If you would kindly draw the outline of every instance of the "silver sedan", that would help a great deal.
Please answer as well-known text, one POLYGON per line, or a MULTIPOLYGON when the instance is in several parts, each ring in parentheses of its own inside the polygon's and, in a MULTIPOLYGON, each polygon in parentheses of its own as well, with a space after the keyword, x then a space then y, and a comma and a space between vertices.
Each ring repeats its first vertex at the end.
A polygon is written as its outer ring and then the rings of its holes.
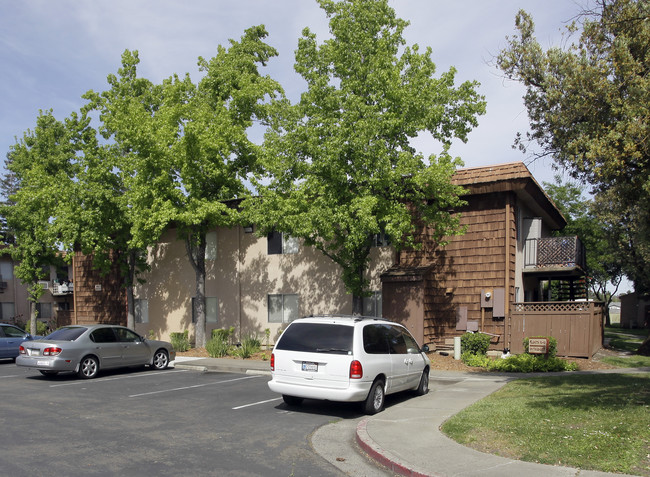
POLYGON ((167 342, 146 339, 128 328, 114 325, 73 325, 60 328, 43 339, 25 342, 20 347, 20 352, 15 365, 36 369, 46 376, 56 375, 60 372, 76 372, 80 378, 88 379, 96 377, 100 369, 148 365, 155 369, 165 369, 175 358, 176 353, 171 344, 167 342))

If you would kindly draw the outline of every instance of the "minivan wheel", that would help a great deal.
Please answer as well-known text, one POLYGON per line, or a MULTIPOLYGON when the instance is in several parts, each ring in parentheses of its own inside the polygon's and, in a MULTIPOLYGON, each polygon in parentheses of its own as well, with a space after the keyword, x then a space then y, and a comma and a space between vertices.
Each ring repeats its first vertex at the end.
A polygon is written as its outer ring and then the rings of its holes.
POLYGON ((373 384, 369 393, 364 403, 364 412, 367 414, 375 414, 382 411, 384 407, 385 399, 384 388, 384 384, 382 380, 376 380, 373 384))
POLYGON ((298 406, 302 403, 304 399, 299 397, 287 395, 284 395, 283 393, 282 397, 285 403, 290 406, 298 406))
POLYGON ((429 370, 425 369, 422 374, 421 377, 419 384, 415 391, 418 396, 421 396, 427 394, 429 390, 429 370))

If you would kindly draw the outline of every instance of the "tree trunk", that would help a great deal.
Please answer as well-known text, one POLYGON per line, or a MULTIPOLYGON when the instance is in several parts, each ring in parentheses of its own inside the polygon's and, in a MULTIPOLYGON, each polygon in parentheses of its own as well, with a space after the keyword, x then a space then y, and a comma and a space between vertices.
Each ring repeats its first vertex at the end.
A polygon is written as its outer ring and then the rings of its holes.
POLYGON ((650 334, 644 341, 641 345, 636 352, 637 355, 648 356, 650 356, 650 334))
POLYGON ((355 315, 362 315, 363 313, 363 297, 355 294, 353 296, 353 309, 352 314, 355 315))
POLYGON ((205 261, 206 239, 206 234, 201 232, 196 242, 190 234, 186 239, 186 247, 189 259, 195 271, 196 284, 195 289, 196 290, 194 299, 193 310, 196 319, 195 328, 195 347, 205 347, 206 343, 205 326, 206 328, 205 285, 205 261))
POLYGON ((37 331, 37 317, 36 302, 30 301, 30 334, 34 336, 38 334, 37 331))
POLYGON ((134 286, 137 263, 137 251, 131 249, 128 254, 127 262, 128 276, 126 286, 127 308, 127 327, 131 329, 135 329, 135 309, 133 284, 134 286))

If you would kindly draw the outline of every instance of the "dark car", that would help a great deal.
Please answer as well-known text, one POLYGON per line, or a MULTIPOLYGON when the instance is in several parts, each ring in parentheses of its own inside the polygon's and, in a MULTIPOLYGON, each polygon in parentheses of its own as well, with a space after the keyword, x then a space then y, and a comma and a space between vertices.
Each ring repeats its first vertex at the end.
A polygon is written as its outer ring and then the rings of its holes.
POLYGON ((19 348, 22 342, 26 340, 32 340, 33 338, 29 333, 16 326, 8 324, 0 323, 0 359, 15 359, 19 354, 19 348))
POLYGON ((60 328, 44 338, 27 342, 21 346, 16 362, 18 366, 36 369, 46 376, 55 375, 61 372, 76 372, 79 377, 87 379, 96 377, 100 369, 148 365, 155 369, 165 369, 175 358, 176 353, 171 344, 167 342, 146 339, 130 329, 121 326, 111 325, 73 325, 60 328))

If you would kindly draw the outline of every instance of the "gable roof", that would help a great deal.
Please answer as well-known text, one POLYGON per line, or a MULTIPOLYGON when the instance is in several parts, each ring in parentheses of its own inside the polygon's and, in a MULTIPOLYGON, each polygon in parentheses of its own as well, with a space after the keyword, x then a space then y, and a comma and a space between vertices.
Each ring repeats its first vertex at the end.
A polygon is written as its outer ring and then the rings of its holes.
POLYGON ((452 178, 452 182, 466 189, 468 195, 476 195, 503 192, 514 192, 534 214, 541 217, 551 229, 559 230, 566 226, 566 220, 552 200, 537 182, 523 162, 515 162, 495 165, 462 169, 457 170, 452 178))

